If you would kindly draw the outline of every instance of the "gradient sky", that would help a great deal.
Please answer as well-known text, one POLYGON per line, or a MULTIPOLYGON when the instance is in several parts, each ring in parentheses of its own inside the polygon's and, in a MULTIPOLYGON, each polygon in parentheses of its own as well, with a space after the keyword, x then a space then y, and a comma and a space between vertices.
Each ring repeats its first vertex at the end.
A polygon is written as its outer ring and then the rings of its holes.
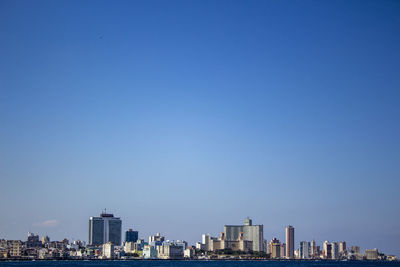
POLYGON ((400 255, 400 1, 60 1, 0 0, 0 238, 25 240, 27 231, 49 235, 51 239, 88 239, 88 217, 97 216, 104 208, 123 219, 123 229, 137 229, 142 239, 159 231, 169 239, 184 239, 193 244, 206 232, 215 235, 223 230, 223 224, 241 224, 246 216, 250 216, 255 224, 263 224, 265 239, 284 239, 284 227, 290 223, 296 230, 296 247, 301 240, 346 241, 363 249, 376 247, 386 253, 400 255))

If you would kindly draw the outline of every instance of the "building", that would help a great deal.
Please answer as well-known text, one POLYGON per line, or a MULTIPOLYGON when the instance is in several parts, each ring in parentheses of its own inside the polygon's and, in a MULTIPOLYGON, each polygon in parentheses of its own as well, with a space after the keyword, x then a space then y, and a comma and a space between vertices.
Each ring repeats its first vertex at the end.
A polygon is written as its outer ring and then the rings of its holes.
POLYGON ((295 243, 294 236, 294 227, 289 225, 289 226, 286 227, 286 258, 291 259, 295 258, 294 257, 294 241, 295 243))
POLYGON ((125 242, 124 247, 124 248, 125 253, 133 253, 140 250, 140 247, 138 243, 136 242, 125 242))
POLYGON ((310 243, 306 241, 302 241, 300 242, 299 257, 301 259, 309 259, 310 257, 310 243))
POLYGON ((310 244, 310 257, 312 258, 316 256, 317 256, 317 249, 315 240, 312 240, 310 244))
POLYGON ((27 240, 26 243, 25 242, 27 248, 33 248, 42 247, 42 243, 39 239, 39 235, 35 235, 32 233, 28 232, 27 240))
POLYGON ((44 245, 50 242, 50 238, 47 236, 43 236, 41 240, 42 244, 43 245, 44 245))
POLYGON ((282 243, 280 247, 280 257, 282 258, 286 258, 286 244, 284 243, 282 243))
POLYGON ((339 254, 341 255, 345 255, 347 254, 347 250, 346 243, 347 242, 343 241, 339 243, 339 254))
POLYGON ((195 254, 195 250, 192 248, 188 248, 184 250, 184 258, 187 259, 191 259, 193 258, 195 254))
POLYGON ((332 259, 336 260, 339 259, 339 246, 338 242, 333 242, 332 245, 332 259))
POLYGON ((156 247, 159 260, 160 259, 183 259, 184 253, 184 251, 181 245, 177 245, 172 243, 164 243, 163 245, 159 246, 156 247))
POLYGON ((226 240, 225 233, 221 232, 220 238, 216 239, 212 238, 211 241, 210 245, 211 251, 213 251, 229 249, 233 251, 240 251, 247 252, 252 251, 253 247, 253 242, 248 240, 244 240, 244 234, 240 232, 238 239, 236 240, 226 240))
POLYGON ((102 254, 103 258, 112 259, 114 258, 114 246, 112 242, 108 242, 102 245, 102 254))
POLYGON ((273 238, 270 243, 271 251, 271 258, 276 259, 281 258, 280 251, 281 253, 281 245, 279 240, 275 238, 273 238))
POLYGON ((375 247, 375 249, 366 249, 365 252, 365 259, 368 260, 377 260, 378 258, 378 251, 375 247))
POLYGON ((352 252, 350 253, 356 254, 360 254, 360 247, 358 246, 351 246, 350 250, 352 252))
POLYGON ((244 225, 225 225, 224 227, 225 239, 228 241, 237 241, 242 232, 244 240, 248 241, 252 241, 252 251, 264 251, 263 244, 264 240, 263 231, 263 225, 253 225, 251 220, 248 216, 245 220, 244 225))
POLYGON ((327 259, 332 259, 334 260, 339 259, 339 247, 337 242, 333 242, 325 241, 323 244, 323 250, 324 258, 327 259))
POLYGON ((157 257, 157 251, 155 247, 150 245, 144 245, 143 250, 143 258, 148 259, 156 259, 157 257))
POLYGON ((121 229, 122 223, 121 219, 113 216, 113 214, 109 214, 102 212, 99 217, 90 217, 89 224, 89 245, 93 245, 98 246, 110 242, 114 245, 119 246, 121 245, 121 229))
POLYGON ((134 231, 131 229, 129 229, 129 230, 125 232, 125 242, 136 242, 138 239, 138 231, 134 231))
POLYGON ((204 245, 202 247, 203 250, 208 251, 210 250, 210 244, 211 238, 210 234, 203 234, 202 237, 202 243, 200 244, 204 245))
POLYGON ((12 257, 21 257, 22 247, 22 242, 19 240, 12 240, 11 243, 10 255, 12 257))
POLYGON ((149 236, 149 244, 155 246, 163 245, 161 244, 164 242, 165 238, 163 235, 162 237, 160 233, 158 233, 154 236, 149 236))

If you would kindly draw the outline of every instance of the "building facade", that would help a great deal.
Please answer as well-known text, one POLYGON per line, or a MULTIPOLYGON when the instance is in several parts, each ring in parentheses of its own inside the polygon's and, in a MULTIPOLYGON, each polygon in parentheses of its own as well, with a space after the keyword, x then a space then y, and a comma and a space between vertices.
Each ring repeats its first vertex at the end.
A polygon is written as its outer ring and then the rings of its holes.
POLYGON ((90 217, 89 222, 89 245, 93 245, 98 246, 110 242, 114 245, 119 246, 121 245, 121 231, 122 223, 121 219, 113 216, 113 214, 102 213, 99 217, 90 217))
POLYGON ((281 245, 279 240, 275 238, 273 238, 270 243, 271 251, 271 258, 276 259, 281 258, 281 245))
POLYGON ((294 241, 295 243, 294 236, 294 227, 289 225, 289 226, 286 227, 286 258, 291 259, 295 258, 294 257, 294 241))
POLYGON ((225 239, 228 241, 234 241, 238 240, 241 233, 243 233, 244 240, 248 241, 252 241, 252 251, 264 251, 263 245, 264 241, 263 229, 263 225, 252 225, 252 220, 247 217, 245 221, 244 225, 225 225, 224 227, 225 239))
POLYGON ((229 249, 233 251, 240 251, 247 252, 252 251, 253 247, 253 242, 248 240, 245 240, 244 237, 243 233, 240 233, 239 238, 236 240, 226 240, 225 233, 221 231, 221 235, 219 239, 211 239, 210 248, 211 251, 213 251, 229 249))
POLYGON ((309 259, 310 257, 310 243, 306 241, 301 241, 300 244, 299 258, 302 259, 309 259))
POLYGON ((156 247, 159 260, 160 259, 183 259, 184 253, 182 246, 174 244, 165 243, 165 244, 156 247))
POLYGON ((125 242, 136 242, 138 239, 138 231, 134 231, 131 229, 129 229, 129 230, 125 232, 125 242))

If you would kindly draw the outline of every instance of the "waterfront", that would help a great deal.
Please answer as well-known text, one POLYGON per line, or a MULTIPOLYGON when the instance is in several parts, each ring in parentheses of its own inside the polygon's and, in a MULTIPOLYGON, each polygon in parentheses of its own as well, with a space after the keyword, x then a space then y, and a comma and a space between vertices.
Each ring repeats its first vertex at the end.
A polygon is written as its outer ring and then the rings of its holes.
POLYGON ((318 266, 325 267, 368 267, 391 266, 400 266, 400 262, 398 261, 389 262, 375 261, 168 261, 148 261, 144 260, 126 261, 104 261, 96 260, 94 261, 6 261, 0 262, 0 266, 75 266, 79 267, 92 266, 119 266, 126 267, 130 266, 157 267, 172 267, 176 266, 181 267, 242 267, 262 267, 266 266, 271 267, 303 267, 307 266, 318 267, 318 266))

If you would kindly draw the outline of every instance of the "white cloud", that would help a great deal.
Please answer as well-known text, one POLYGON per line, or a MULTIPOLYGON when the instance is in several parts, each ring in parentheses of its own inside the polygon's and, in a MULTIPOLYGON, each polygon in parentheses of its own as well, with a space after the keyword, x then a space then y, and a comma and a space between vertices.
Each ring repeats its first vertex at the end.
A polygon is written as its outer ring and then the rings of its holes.
POLYGON ((53 227, 59 224, 59 221, 55 219, 51 219, 53 220, 46 220, 42 222, 38 223, 35 223, 34 226, 45 227, 53 227))

